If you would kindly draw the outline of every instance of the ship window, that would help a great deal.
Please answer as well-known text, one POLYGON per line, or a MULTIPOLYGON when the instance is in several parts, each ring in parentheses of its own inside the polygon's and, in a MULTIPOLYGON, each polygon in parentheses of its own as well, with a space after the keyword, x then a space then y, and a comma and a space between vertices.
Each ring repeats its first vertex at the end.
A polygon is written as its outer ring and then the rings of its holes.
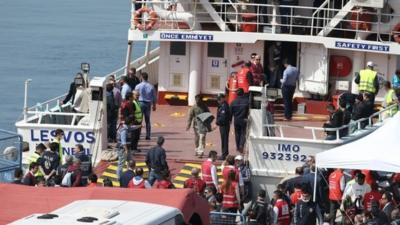
POLYGON ((171 42, 170 45, 170 55, 184 55, 182 56, 186 55, 186 43, 184 42, 171 42))
POLYGON ((208 57, 211 57, 224 58, 224 43, 208 43, 208 49, 207 54, 208 52, 208 57))

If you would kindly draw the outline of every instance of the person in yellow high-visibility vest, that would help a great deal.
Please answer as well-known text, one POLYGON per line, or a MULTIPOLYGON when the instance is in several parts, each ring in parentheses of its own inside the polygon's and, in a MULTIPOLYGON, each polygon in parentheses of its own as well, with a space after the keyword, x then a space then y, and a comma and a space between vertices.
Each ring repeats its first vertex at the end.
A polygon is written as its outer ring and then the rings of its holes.
MULTIPOLYGON (((29 165, 34 162, 40 164, 39 160, 43 153, 46 149, 46 146, 43 144, 41 143, 37 145, 35 149, 35 152, 31 153, 28 158, 28 165, 29 165)), ((44 176, 44 174, 40 168, 34 175, 35 177, 44 176)))
MULTIPOLYGON (((133 121, 133 125, 142 125, 143 115, 140 105, 139 100, 139 92, 135 90, 135 91, 132 92, 133 96, 133 106, 134 110, 133 121)), ((132 137, 131 148, 133 151, 140 152, 140 149, 138 149, 138 142, 140 138, 141 130, 141 128, 137 128, 132 131, 132 137)))
MULTIPOLYGON (((385 91, 386 89, 386 94, 382 103, 382 107, 386 108, 392 106, 390 105, 398 104, 398 99, 396 95, 395 91, 391 86, 391 82, 387 81, 386 81, 384 85, 385 91)), ((394 107, 386 112, 386 116, 388 116, 390 117, 397 113, 398 109, 398 107, 394 107)))
POLYGON ((371 61, 370 60, 367 64, 367 68, 363 70, 362 70, 357 74, 355 79, 355 83, 358 84, 358 89, 360 93, 364 93, 366 92, 372 95, 371 98, 372 102, 374 102, 375 96, 378 93, 379 89, 379 84, 378 75, 376 71, 374 71, 374 68, 375 64, 371 61))

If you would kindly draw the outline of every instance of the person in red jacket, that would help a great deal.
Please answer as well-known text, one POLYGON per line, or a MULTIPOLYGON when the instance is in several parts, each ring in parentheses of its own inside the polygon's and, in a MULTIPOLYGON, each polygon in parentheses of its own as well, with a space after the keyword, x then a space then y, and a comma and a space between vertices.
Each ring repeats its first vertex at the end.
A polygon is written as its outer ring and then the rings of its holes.
POLYGON ((206 185, 206 184, 199 176, 200 170, 197 168, 193 168, 191 172, 192 176, 191 178, 187 179, 184 183, 184 188, 189 188, 193 189, 196 193, 202 196, 204 192, 206 185))
MULTIPOLYGON (((224 180, 220 188, 221 193, 223 198, 222 201, 222 210, 223 212, 232 213, 236 213, 240 209, 241 203, 239 187, 238 183, 235 180, 235 172, 231 170, 228 174, 228 178, 224 180)), ((227 224, 234 224, 235 218, 237 217, 233 216, 229 216, 227 219, 227 224)))
POLYGON ((374 201, 378 201, 381 199, 382 195, 378 190, 377 184, 375 183, 374 182, 371 186, 371 191, 365 194, 363 199, 363 203, 364 211, 370 212, 372 208, 372 202, 374 201))
POLYGON ((343 193, 344 190, 346 185, 345 178, 343 172, 343 170, 338 168, 330 174, 328 179, 329 185, 329 193, 330 207, 330 211, 329 216, 331 224, 334 224, 336 217, 336 213, 340 206, 343 193))
POLYGON ((243 89, 245 95, 247 95, 249 92, 249 87, 253 85, 253 76, 250 70, 251 64, 251 62, 246 62, 237 75, 238 89, 241 88, 243 89))
POLYGON ((160 189, 173 189, 175 188, 172 182, 171 181, 170 173, 167 169, 166 171, 161 172, 161 175, 162 179, 160 180, 156 180, 156 181, 153 186, 153 188, 160 189))
POLYGON ((253 77, 253 81, 255 86, 263 86, 264 84, 264 80, 265 74, 264 76, 264 71, 263 67, 261 63, 261 56, 257 54, 254 57, 254 59, 251 64, 250 71, 252 73, 253 77))
POLYGON ((132 179, 128 184, 128 188, 139 189, 150 189, 151 187, 150 183, 146 180, 143 177, 143 173, 144 173, 142 168, 136 168, 135 171, 135 175, 132 179))
POLYGON ((201 168, 202 174, 202 178, 204 182, 205 182, 207 187, 212 186, 214 186, 217 190, 218 186, 218 182, 217 169, 215 165, 215 161, 217 160, 217 152, 212 150, 212 151, 209 152, 209 156, 208 159, 203 162, 201 168))
POLYGON ((294 206, 295 206, 297 202, 301 199, 302 195, 302 189, 301 189, 302 187, 300 183, 295 183, 294 187, 294 191, 290 196, 290 201, 293 207, 294 206))
POLYGON ((274 222, 273 224, 290 225, 291 220, 290 215, 290 211, 288 203, 283 199, 283 197, 284 193, 278 190, 277 190, 273 192, 274 205, 273 210, 275 214, 274 218, 274 222))
POLYGON ((97 182, 98 178, 96 174, 92 173, 94 174, 90 174, 88 177, 88 183, 87 187, 97 187, 97 182))

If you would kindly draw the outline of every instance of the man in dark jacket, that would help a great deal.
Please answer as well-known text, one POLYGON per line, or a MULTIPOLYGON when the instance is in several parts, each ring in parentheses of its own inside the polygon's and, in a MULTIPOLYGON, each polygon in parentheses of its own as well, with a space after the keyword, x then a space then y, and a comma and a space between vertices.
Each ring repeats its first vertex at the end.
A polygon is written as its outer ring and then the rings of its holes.
POLYGON ((217 100, 219 105, 217 110, 217 114, 216 125, 219 126, 221 141, 221 150, 222 154, 221 155, 220 160, 225 160, 226 157, 229 153, 229 149, 228 145, 229 141, 229 134, 231 119, 231 112, 228 104, 225 98, 225 94, 220 94, 217 96, 217 100))
MULTIPOLYGON (((329 120, 328 122, 323 124, 323 127, 326 128, 338 128, 342 126, 343 124, 343 119, 344 117, 342 109, 340 108, 336 110, 332 103, 327 106, 327 109, 330 115, 329 120)), ((327 135, 326 140, 335 140, 336 138, 336 131, 326 131, 327 135)))
POLYGON ((231 107, 231 111, 234 118, 235 138, 237 151, 242 152, 243 152, 244 147, 246 139, 247 119, 249 111, 249 101, 248 96, 244 95, 244 93, 243 89, 239 88, 237 92, 238 97, 232 102, 231 107))
POLYGON ((322 216, 320 210, 320 209, 316 203, 312 201, 311 196, 310 190, 308 187, 304 186, 302 189, 302 196, 295 206, 294 217, 294 224, 297 225, 316 225, 316 221, 317 217, 321 224, 322 218, 321 220, 322 216))
POLYGON ((162 172, 168 170, 168 165, 166 161, 166 155, 165 150, 161 147, 164 143, 164 137, 160 136, 157 141, 157 146, 149 150, 146 156, 146 161, 145 159, 146 164, 149 169, 149 176, 148 181, 152 186, 155 181, 156 180, 161 180, 162 178, 162 172))
POLYGON ((128 167, 127 171, 123 172, 119 179, 120 185, 120 187, 125 188, 129 187, 128 186, 128 183, 132 180, 135 175, 136 162, 134 160, 130 160, 128 163, 128 167))

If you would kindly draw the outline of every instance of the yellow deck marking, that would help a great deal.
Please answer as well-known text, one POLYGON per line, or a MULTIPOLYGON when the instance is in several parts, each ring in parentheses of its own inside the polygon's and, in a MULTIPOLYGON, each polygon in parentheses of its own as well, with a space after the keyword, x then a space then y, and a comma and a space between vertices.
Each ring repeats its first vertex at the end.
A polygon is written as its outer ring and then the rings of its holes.
POLYGON ((185 113, 179 112, 175 112, 169 115, 172 117, 178 118, 185 117, 185 113))

